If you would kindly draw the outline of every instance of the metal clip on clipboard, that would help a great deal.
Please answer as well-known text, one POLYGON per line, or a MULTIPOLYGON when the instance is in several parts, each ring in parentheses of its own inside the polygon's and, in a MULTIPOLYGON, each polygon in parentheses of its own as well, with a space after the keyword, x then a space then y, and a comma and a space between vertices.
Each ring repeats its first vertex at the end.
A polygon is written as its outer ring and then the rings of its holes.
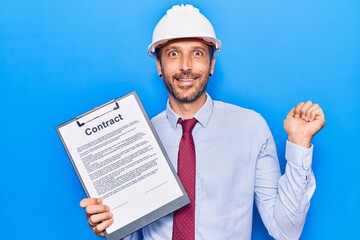
POLYGON ((120 107, 117 101, 116 100, 112 100, 98 107, 96 107, 90 111, 83 114, 77 117, 76 118, 78 126, 81 127, 85 125, 85 124, 94 120, 95 119, 105 115, 120 108, 120 107), (100 111, 100 113, 94 117, 90 115, 97 111, 100 111), (112 104, 115 103, 115 106, 111 107, 110 105, 112 104), (84 119, 84 121, 80 122, 80 119, 84 119), (85 117, 89 117, 88 119, 85 117), (100 110, 104 109, 103 110, 103 111, 100 110))

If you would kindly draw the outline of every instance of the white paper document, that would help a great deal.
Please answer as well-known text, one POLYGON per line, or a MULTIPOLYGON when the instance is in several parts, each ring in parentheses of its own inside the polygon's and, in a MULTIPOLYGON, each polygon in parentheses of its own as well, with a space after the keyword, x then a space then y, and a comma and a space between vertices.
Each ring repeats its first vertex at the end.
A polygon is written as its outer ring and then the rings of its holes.
POLYGON ((151 123, 146 114, 136 93, 132 92, 120 98, 105 104, 57 127, 58 133, 62 141, 81 182, 88 196, 102 198, 104 203, 110 207, 114 217, 114 223, 106 230, 105 234, 108 239, 120 239, 187 204, 189 200, 181 184, 151 123))

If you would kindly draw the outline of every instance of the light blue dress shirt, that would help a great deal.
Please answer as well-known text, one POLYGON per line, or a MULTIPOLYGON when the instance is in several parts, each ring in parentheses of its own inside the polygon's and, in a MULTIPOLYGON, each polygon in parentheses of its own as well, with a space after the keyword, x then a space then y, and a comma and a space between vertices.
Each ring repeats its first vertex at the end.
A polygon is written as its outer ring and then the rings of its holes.
MULTIPOLYGON (((196 208, 195 216, 196 240, 251 239, 253 208, 254 199, 264 224, 270 235, 277 239, 299 239, 315 187, 315 181, 311 167, 313 147, 307 149, 288 142, 286 144, 286 156, 287 162, 285 174, 281 176, 275 144, 271 133, 265 120, 256 112, 223 102, 213 101, 208 94, 206 104, 193 116, 199 121, 193 130, 193 134, 196 150, 196 208)), ((168 101, 167 109, 152 119, 155 128, 167 152, 174 167, 177 168, 177 158, 180 139, 182 135, 182 128, 177 122, 179 116, 171 110, 168 101)), ((142 234, 146 240, 172 240, 173 214, 170 214, 142 229, 142 234)), ((135 233, 126 239, 139 239, 139 233, 135 233)))

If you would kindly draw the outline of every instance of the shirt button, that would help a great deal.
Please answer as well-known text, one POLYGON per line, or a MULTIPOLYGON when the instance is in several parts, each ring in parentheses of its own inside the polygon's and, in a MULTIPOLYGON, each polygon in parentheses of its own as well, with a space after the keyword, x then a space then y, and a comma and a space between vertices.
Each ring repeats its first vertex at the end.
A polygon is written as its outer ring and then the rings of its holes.
POLYGON ((310 168, 311 162, 311 157, 308 155, 307 154, 304 158, 303 166, 305 170, 308 170, 310 168))

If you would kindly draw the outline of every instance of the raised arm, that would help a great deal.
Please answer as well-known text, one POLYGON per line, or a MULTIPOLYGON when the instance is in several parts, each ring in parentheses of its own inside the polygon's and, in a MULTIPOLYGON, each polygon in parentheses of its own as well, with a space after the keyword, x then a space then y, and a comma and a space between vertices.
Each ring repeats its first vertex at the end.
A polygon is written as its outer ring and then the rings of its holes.
POLYGON ((284 175, 280 176, 279 168, 276 153, 276 148, 270 133, 259 154, 257 162, 256 187, 255 189, 257 206, 263 221, 269 232, 276 239, 299 239, 301 234, 309 207, 311 199, 315 190, 315 180, 311 166, 312 162, 313 147, 310 142, 312 138, 325 124, 325 119, 323 111, 318 104, 314 104, 310 101, 300 103, 289 112, 284 121, 284 127, 288 135, 288 140, 286 144, 286 152, 285 157, 287 161, 286 167, 284 175))

